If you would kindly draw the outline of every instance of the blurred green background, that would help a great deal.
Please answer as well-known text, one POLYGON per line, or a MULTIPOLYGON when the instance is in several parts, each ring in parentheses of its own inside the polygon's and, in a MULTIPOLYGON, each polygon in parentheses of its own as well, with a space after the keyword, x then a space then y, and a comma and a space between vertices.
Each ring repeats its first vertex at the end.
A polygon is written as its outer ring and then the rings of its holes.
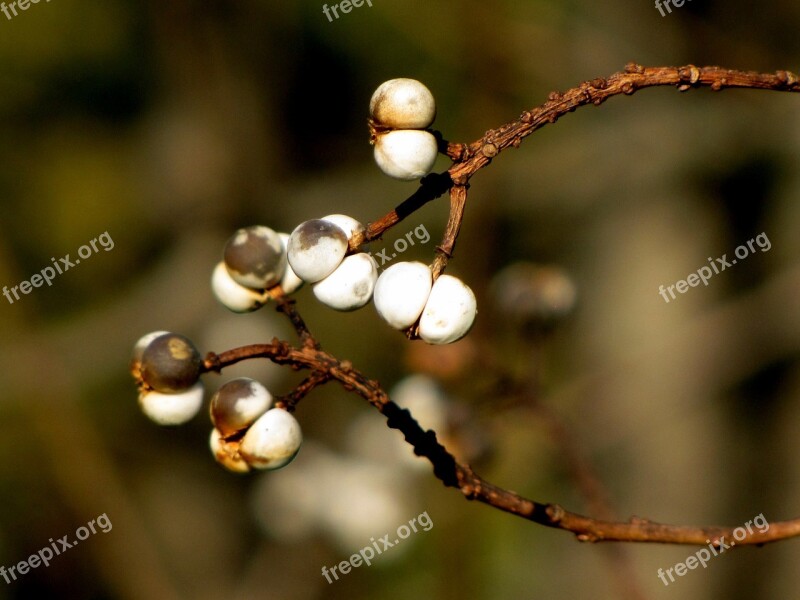
MULTIPOLYGON (((248 316, 232 315, 214 301, 207 283, 226 239, 237 227, 258 223, 286 232, 303 220, 341 211, 369 223, 412 194, 416 185, 388 180, 373 164, 366 125, 369 96, 382 80, 405 75, 426 82, 438 100, 436 127, 448 140, 468 142, 545 100, 548 93, 620 70, 629 59, 646 65, 711 64, 754 70, 800 69, 800 4, 786 0, 756 6, 744 1, 692 0, 663 18, 650 1, 412 2, 377 0, 329 22, 314 2, 60 0, 35 4, 11 20, 0 16, 0 285, 13 286, 106 231, 116 244, 11 305, 0 297, 0 561, 7 568, 105 512, 114 526, 0 589, 1 598, 492 598, 795 598, 800 544, 795 540, 727 553, 665 587, 656 574, 693 554, 696 547, 591 545, 471 502, 441 485, 426 468, 410 469, 393 454, 398 439, 366 403, 330 385, 303 401, 297 410, 307 442, 294 464, 278 472, 238 478, 216 465, 207 447, 210 428, 205 412, 185 427, 161 429, 140 414, 127 368, 131 346, 143 333, 164 328, 190 336, 203 353, 294 334, 270 307, 248 316), (319 573, 425 511, 434 527, 331 585, 319 573)), ((795 517, 800 503, 800 176, 800 119, 796 95, 750 91, 678 91, 663 87, 579 110, 506 152, 473 180, 464 228, 450 270, 477 291, 480 313, 471 337, 450 348, 427 348, 387 329, 370 307, 350 315, 320 307, 307 288, 298 293, 299 308, 325 347, 389 387, 420 370, 437 378, 447 397, 452 445, 491 481, 537 499, 596 514, 586 466, 604 483, 609 507, 622 520, 634 515, 669 523, 739 525, 762 513, 771 522, 795 517), (493 280, 506 265, 522 260, 563 268, 578 291, 575 311, 546 330, 525 328, 512 319, 493 280), (668 304, 656 293, 763 231, 773 244, 668 304)), ((433 238, 402 257, 429 261, 447 218, 445 199, 431 203, 371 246, 378 251, 423 223, 433 238)), ((255 375, 277 394, 289 392, 299 375, 257 363, 204 379, 209 393, 232 375, 255 375)))

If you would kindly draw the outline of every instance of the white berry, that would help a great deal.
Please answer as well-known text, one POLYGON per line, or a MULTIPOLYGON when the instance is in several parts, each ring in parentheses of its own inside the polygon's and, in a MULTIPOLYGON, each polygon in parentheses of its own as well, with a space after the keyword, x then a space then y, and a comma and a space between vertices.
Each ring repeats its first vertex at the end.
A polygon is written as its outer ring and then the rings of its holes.
POLYGON ((254 289, 262 289, 271 287, 278 283, 283 275, 284 263, 284 251, 278 234, 270 228, 263 226, 251 226, 237 230, 227 242, 224 249, 224 261, 232 278, 241 285, 254 289))
POLYGON ((211 451, 218 463, 230 471, 240 473, 245 473, 250 472, 251 468, 238 452, 238 442, 227 442, 222 438, 222 434, 217 429, 213 429, 210 436, 209 445, 211 451))
POLYGON ((324 304, 337 310, 344 311, 350 311, 364 306, 370 301, 378 275, 376 262, 368 253, 358 253, 345 258, 332 274, 313 285, 313 292, 316 298, 324 304))
POLYGON ((418 130, 395 130, 378 135, 374 148, 374 157, 377 164, 384 173, 394 178, 407 181, 419 179, 427 174, 432 170, 438 154, 437 141, 430 132, 418 130))
POLYGON ((337 226, 344 231, 346 236, 350 239, 354 234, 364 230, 364 226, 362 223, 350 216, 341 214, 334 214, 323 217, 322 220, 330 222, 337 226))
POLYGON ((373 120, 382 126, 394 129, 423 129, 431 125, 434 120, 436 113, 435 100, 429 89, 423 84, 415 79, 403 78, 387 80, 376 89, 370 101, 370 114, 373 120))
POLYGON ((419 334, 424 341, 433 344, 447 344, 458 340, 468 332, 474 321, 477 311, 476 299, 471 289, 458 278, 448 275, 442 275, 434 283, 429 297, 420 319, 419 334))
MULTIPOLYGON (((285 294, 289 295, 297 291, 302 286, 304 282, 294 271, 288 261, 288 256, 284 256, 285 268, 284 274, 280 282, 281 288, 285 294)), ((290 237, 288 233, 279 233, 283 249, 285 254, 288 255, 288 242, 290 237)))
POLYGON ((187 422, 196 416, 201 409, 203 398, 203 385, 199 381, 187 390, 177 393, 163 393, 153 390, 140 393, 139 398, 139 404, 145 415, 160 425, 179 425, 187 422))
POLYGON ((399 262, 387 268, 379 277, 375 286, 374 295, 374 301, 377 312, 391 327, 401 330, 408 328, 418 320, 430 295, 432 284, 432 275, 430 267, 419 262, 399 262))
POLYGON ((250 466, 260 469, 278 469, 289 463, 296 455, 302 443, 302 432, 299 424, 292 414, 282 408, 273 408, 260 417, 249 429, 241 441, 239 451, 250 466))
POLYGON ((217 429, 224 435, 230 435, 248 427, 273 406, 273 397, 264 385, 257 381, 246 377, 241 377, 229 381, 222 385, 213 395, 210 404, 211 419, 217 429))
POLYGON ((166 331, 155 331, 144 335, 135 343, 132 354, 132 360, 140 362, 143 354, 148 345, 155 339, 170 332, 166 331))
POLYGON ((339 227, 328 221, 316 219, 302 223, 292 232, 287 246, 288 262, 298 277, 307 282, 313 283, 321 280, 332 273, 342 261, 348 248, 348 238, 344 231, 339 227))
POLYGON ((215 268, 212 274, 211 283, 212 292, 216 298, 223 306, 236 313, 245 313, 254 311, 266 304, 269 298, 266 294, 239 284, 232 278, 223 260, 215 268))

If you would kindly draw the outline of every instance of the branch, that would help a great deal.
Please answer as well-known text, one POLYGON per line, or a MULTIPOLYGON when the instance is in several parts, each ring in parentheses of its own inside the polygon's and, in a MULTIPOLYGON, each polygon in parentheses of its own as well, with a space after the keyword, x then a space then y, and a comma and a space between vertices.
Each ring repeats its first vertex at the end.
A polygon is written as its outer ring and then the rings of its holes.
POLYGON ((351 252, 355 251, 362 245, 379 238, 388 230, 429 202, 443 195, 453 185, 448 171, 440 174, 429 174, 421 180, 421 184, 417 191, 390 212, 375 221, 368 224, 365 231, 355 233, 349 241, 349 248, 351 252))
POLYGON ((800 91, 800 78, 791 71, 779 70, 773 74, 725 69, 717 66, 697 67, 693 65, 678 67, 645 67, 630 61, 624 71, 615 73, 606 78, 599 77, 583 83, 562 93, 557 91, 551 92, 544 104, 523 112, 517 120, 487 131, 483 137, 469 144, 445 142, 438 133, 440 151, 452 159, 453 163, 446 173, 428 175, 422 180, 420 188, 396 208, 370 224, 365 231, 354 235, 348 243, 351 253, 369 241, 380 238, 382 234, 430 201, 441 196, 453 185, 459 186, 463 195, 460 204, 455 200, 451 189, 451 206, 447 229, 442 242, 437 248, 437 255, 433 264, 434 279, 442 273, 452 253, 460 228, 468 183, 472 176, 487 165, 501 152, 510 147, 518 147, 525 138, 548 123, 554 123, 562 116, 588 104, 598 106, 611 97, 622 94, 631 95, 640 89, 658 86, 677 86, 679 92, 706 86, 717 92, 726 88, 746 88, 796 92, 800 91))
POLYGON ((450 212, 442 243, 436 248, 436 257, 432 267, 433 280, 435 281, 445 270, 448 260, 452 257, 457 239, 463 219, 464 211, 466 206, 468 187, 467 185, 456 185, 450 189, 450 197, 451 201, 450 212))
POLYGON ((702 87, 709 87, 716 92, 726 88, 748 88, 795 92, 800 91, 800 81, 794 73, 787 71, 778 71, 772 74, 731 70, 715 66, 701 67, 690 65, 679 67, 646 67, 633 63, 628 63, 623 72, 614 73, 607 78, 594 78, 562 93, 555 91, 550 93, 547 102, 521 114, 518 120, 490 130, 480 139, 458 150, 449 172, 453 181, 463 180, 467 181, 478 171, 490 163, 492 159, 508 147, 518 147, 523 139, 548 123, 554 123, 562 116, 582 106, 590 104, 598 106, 612 96, 623 94, 630 95, 641 89, 649 87, 675 85, 681 91, 702 87))
POLYGON ((300 338, 304 346, 319 350, 320 345, 310 332, 303 319, 297 311, 295 307, 296 301, 286 297, 280 287, 278 286, 269 291, 278 304, 277 308, 278 312, 285 314, 292 324, 297 334, 300 338))
MULTIPOLYGON (((674 526, 633 517, 627 522, 615 522, 595 519, 566 510, 557 504, 540 503, 499 487, 483 479, 468 465, 460 463, 438 441, 434 432, 423 430, 406 409, 402 409, 392 402, 377 382, 368 378, 346 361, 340 361, 324 351, 310 347, 296 348, 276 339, 271 344, 255 344, 234 349, 218 354, 209 353, 204 365, 204 371, 215 371, 244 360, 259 358, 266 358, 280 365, 289 365, 296 369, 310 369, 314 374, 308 379, 320 380, 323 374, 328 378, 338 381, 345 389, 354 391, 376 408, 386 417, 388 426, 402 432, 416 454, 427 458, 433 466, 434 473, 446 486, 458 488, 468 500, 475 500, 547 527, 568 531, 584 542, 619 541, 700 545, 712 544, 718 547, 733 539, 734 528, 674 526)), ((766 532, 755 531, 742 540, 737 540, 737 545, 760 545, 800 535, 800 519, 771 523, 766 532)))
POLYGON ((293 412, 296 406, 301 400, 315 389, 330 381, 330 375, 323 371, 314 371, 299 384, 288 394, 275 399, 275 406, 285 408, 288 412, 293 412))
MULTIPOLYGON (((377 382, 368 378, 346 361, 341 361, 323 351, 290 301, 278 289, 273 296, 278 303, 278 310, 287 315, 303 343, 299 349, 275 338, 270 344, 257 344, 207 356, 202 371, 216 371, 246 359, 266 358, 280 365, 287 365, 296 370, 310 370, 311 374, 293 392, 279 399, 290 410, 310 392, 331 380, 337 380, 346 390, 356 392, 386 416, 388 427, 400 430, 417 455, 425 457, 431 462, 435 474, 446 486, 458 488, 468 500, 475 500, 541 525, 571 532, 582 542, 619 541, 724 546, 726 538, 732 546, 735 528, 675 526, 634 517, 626 522, 596 519, 568 511, 556 504, 538 502, 492 484, 475 473, 469 465, 461 463, 438 441, 435 432, 423 430, 408 411, 394 404, 377 382)), ((447 172, 426 176, 417 191, 397 207, 349 240, 350 252, 376 238, 430 201, 450 190, 450 214, 442 243, 438 247, 432 268, 435 277, 443 272, 452 256, 463 219, 470 178, 507 147, 518 147, 525 138, 541 127, 584 105, 599 105, 612 96, 621 94, 630 95, 646 87, 674 85, 681 91, 704 86, 716 91, 732 87, 800 92, 798 77, 787 70, 768 74, 730 70, 717 67, 644 67, 630 62, 623 72, 585 82, 563 93, 552 92, 544 104, 522 113, 518 120, 487 131, 483 137, 470 144, 449 143, 438 136, 440 150, 454 161, 447 172)), ((760 545, 800 535, 800 519, 771 523, 765 532, 755 531, 735 543, 739 545, 760 545)))

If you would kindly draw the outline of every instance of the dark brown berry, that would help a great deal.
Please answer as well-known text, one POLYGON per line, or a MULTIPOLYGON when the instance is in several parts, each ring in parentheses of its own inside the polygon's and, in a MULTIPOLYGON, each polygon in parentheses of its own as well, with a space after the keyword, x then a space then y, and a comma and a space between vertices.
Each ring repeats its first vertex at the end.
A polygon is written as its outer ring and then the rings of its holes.
POLYGON ((141 376, 144 382, 156 391, 164 393, 176 393, 184 391, 192 386, 198 381, 202 364, 202 359, 198 351, 189 339, 179 334, 167 333, 152 340, 142 354, 141 365, 141 376))

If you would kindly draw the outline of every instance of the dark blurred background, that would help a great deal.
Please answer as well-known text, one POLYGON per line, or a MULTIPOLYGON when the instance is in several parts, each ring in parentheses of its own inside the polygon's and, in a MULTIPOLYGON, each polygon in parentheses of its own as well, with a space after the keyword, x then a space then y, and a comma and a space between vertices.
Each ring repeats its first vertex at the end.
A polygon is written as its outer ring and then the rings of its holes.
MULTIPOLYGON (((106 231, 115 244, 12 304, 0 297, 0 562, 8 568, 104 513, 114 525, 0 589, 1 598, 514 598, 795 598, 800 544, 794 540, 727 553, 665 587, 656 574, 695 553, 693 546, 581 545, 574 538, 463 500, 416 463, 373 408, 331 385, 304 400, 297 410, 307 442, 294 463, 282 471, 242 477, 226 473, 210 456, 206 411, 183 428, 161 429, 141 415, 127 368, 131 346, 146 331, 165 329, 187 334, 204 353, 294 335, 272 308, 236 316, 214 302, 208 280, 227 237, 238 227, 258 223, 289 232, 302 220, 339 212, 369 223, 405 199, 416 186, 387 179, 374 165, 365 122, 370 94, 382 80, 406 75, 425 82, 438 100, 436 127, 448 140, 468 142, 545 100, 548 93, 620 70, 630 59, 645 65, 713 64, 752 70, 800 69, 800 4, 786 0, 756 6, 746 1, 692 0, 663 18, 651 2, 404 2, 377 0, 329 22, 317 2, 59 0, 34 4, 11 19, 0 16, 0 285, 13 286, 106 231), (434 525, 331 585, 319 573, 425 511, 434 525)), ((769 522, 793 518, 800 503, 800 241, 799 98, 780 92, 656 89, 581 109, 500 156, 473 180, 463 233, 450 268, 477 292, 480 314, 468 339, 446 349, 411 344, 381 323, 372 308, 342 315, 320 306, 307 288, 298 293, 299 309, 326 348, 391 388, 415 372, 426 374, 404 397, 446 430, 446 441, 488 479, 531 497, 583 512, 608 511, 673 523, 738 526, 762 513, 769 522), (657 293, 763 231, 773 244, 667 304, 657 293), (566 308, 553 314, 515 315, 508 285, 523 285, 522 298, 554 292, 566 308), (549 266, 544 275, 503 284, 496 276, 518 260, 549 266), (606 485, 599 493, 587 468, 606 485)), ((428 204, 371 246, 377 251, 424 223, 432 239, 407 251, 402 259, 430 261, 447 219, 447 201, 428 204)), ((255 375, 276 394, 289 392, 299 375, 255 363, 204 378, 208 394, 233 375, 255 375)))

